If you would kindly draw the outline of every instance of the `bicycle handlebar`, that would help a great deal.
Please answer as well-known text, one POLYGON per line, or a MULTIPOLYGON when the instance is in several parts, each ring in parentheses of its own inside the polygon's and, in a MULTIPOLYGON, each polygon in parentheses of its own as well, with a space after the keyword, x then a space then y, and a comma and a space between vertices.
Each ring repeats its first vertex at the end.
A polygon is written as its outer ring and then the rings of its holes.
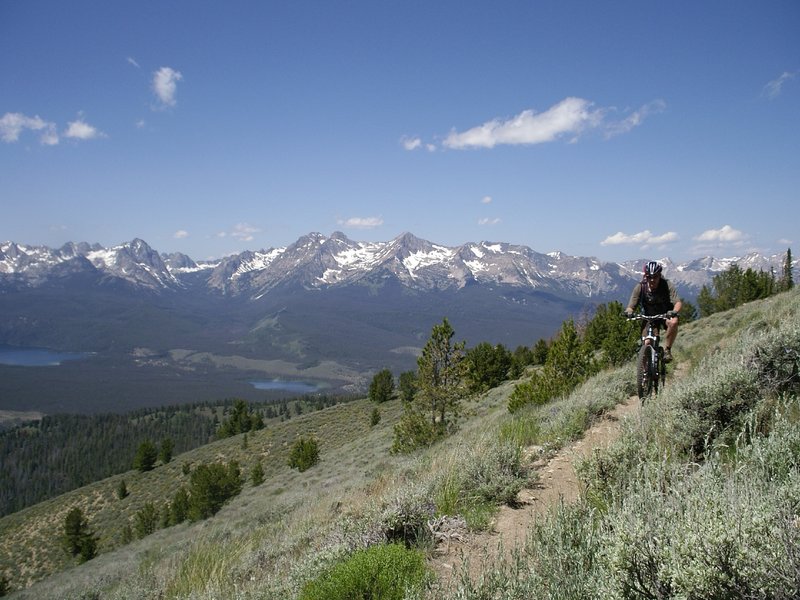
POLYGON ((629 315, 626 313, 622 313, 627 319, 629 321, 634 321, 643 320, 649 322, 655 320, 665 320, 670 319, 678 315, 672 311, 663 314, 655 315, 647 315, 641 314, 633 315, 629 315))

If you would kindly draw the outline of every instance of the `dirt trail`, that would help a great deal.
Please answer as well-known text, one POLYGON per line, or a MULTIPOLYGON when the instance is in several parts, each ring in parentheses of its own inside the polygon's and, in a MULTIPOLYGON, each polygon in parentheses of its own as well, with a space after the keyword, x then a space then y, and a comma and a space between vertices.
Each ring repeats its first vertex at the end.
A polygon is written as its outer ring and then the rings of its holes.
POLYGON ((510 557, 514 548, 524 544, 528 528, 536 519, 558 503, 561 498, 567 503, 574 502, 579 497, 580 487, 574 468, 577 459, 588 456, 596 448, 605 448, 619 436, 622 417, 640 410, 640 401, 635 395, 619 404, 590 428, 581 439, 563 448, 549 460, 533 463, 539 474, 539 479, 533 488, 521 490, 517 497, 518 503, 516 507, 502 506, 489 532, 464 535, 461 539, 455 538, 440 544, 431 565, 445 586, 461 574, 464 563, 468 561, 471 577, 485 570, 482 566, 498 559, 501 546, 506 558, 510 557))

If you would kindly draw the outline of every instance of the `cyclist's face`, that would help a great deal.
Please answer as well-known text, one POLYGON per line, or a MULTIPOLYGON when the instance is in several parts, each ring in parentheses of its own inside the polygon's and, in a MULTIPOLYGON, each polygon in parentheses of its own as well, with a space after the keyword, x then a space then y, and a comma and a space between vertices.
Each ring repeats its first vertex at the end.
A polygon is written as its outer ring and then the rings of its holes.
POLYGON ((647 277, 649 283, 653 284, 657 284, 659 282, 660 278, 660 272, 659 274, 651 275, 647 277))

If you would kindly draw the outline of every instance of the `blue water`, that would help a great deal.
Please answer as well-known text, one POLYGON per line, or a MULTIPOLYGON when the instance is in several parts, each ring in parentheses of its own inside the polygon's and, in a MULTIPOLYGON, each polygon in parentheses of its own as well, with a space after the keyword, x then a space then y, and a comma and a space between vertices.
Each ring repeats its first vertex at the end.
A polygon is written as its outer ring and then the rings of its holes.
POLYGON ((33 367, 48 366, 59 366, 63 362, 69 360, 79 360, 88 357, 92 353, 84 352, 62 352, 50 350, 42 348, 20 348, 0 345, 0 364, 4 365, 33 367))
POLYGON ((313 393, 319 391, 320 386, 311 383, 299 381, 290 381, 278 379, 273 379, 269 380, 256 380, 248 382, 258 390, 276 390, 297 393, 313 393))

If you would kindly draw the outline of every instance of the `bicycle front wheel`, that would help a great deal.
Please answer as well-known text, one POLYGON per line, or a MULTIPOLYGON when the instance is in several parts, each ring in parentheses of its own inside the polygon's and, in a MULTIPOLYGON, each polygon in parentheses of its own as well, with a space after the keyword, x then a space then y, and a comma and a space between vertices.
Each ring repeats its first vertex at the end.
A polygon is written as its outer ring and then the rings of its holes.
POLYGON ((644 344, 640 349, 637 361, 637 382, 638 396, 642 401, 652 393, 654 382, 653 373, 653 364, 655 356, 652 346, 644 344))

